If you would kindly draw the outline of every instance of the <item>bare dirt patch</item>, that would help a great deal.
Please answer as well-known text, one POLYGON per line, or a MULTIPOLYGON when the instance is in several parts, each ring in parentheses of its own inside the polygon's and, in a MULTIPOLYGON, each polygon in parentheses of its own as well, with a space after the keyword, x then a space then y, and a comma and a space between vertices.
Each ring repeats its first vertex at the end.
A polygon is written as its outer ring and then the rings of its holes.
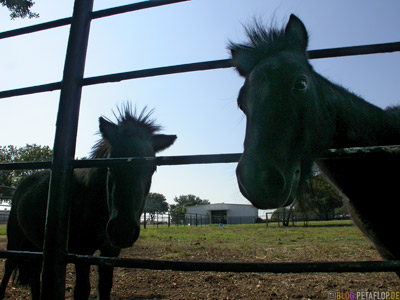
MULTIPOLYGON (((115 270, 112 300, 177 299, 331 299, 329 293, 356 291, 400 291, 400 281, 394 273, 361 273, 329 274, 325 273, 305 274, 260 274, 248 273, 244 274, 205 272, 183 272, 140 270, 119 268, 115 270)), ((247 247, 232 247, 230 242, 218 239, 208 243, 204 240, 212 238, 195 239, 183 242, 171 241, 171 237, 165 240, 147 238, 139 239, 132 249, 124 250, 121 257, 134 258, 209 261, 229 261, 233 262, 252 261, 309 261, 356 260, 381 260, 375 249, 361 236, 360 241, 353 245, 348 242, 324 248, 317 243, 301 243, 292 237, 293 245, 288 245, 287 241, 282 242, 279 249, 276 245, 256 243, 247 247), (336 248, 341 248, 341 252, 337 252, 336 248)), ((28 288, 19 286, 9 283, 6 299, 30 299, 28 288)), ((66 291, 66 299, 73 299, 74 274, 73 267, 68 265, 66 291)), ((92 266, 92 290, 91 295, 94 299, 96 292, 96 268, 92 266)), ((5 249, 6 237, 0 235, 0 248, 5 249)), ((0 262, 0 274, 3 273, 4 263, 0 262)))

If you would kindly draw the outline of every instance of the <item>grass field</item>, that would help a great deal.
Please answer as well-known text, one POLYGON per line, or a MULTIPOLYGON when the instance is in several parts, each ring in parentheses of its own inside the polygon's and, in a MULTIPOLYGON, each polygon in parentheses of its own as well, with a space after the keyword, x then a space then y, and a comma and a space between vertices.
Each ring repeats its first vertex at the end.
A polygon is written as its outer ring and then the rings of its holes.
POLYGON ((205 250, 217 253, 224 251, 231 253, 232 258, 239 256, 245 260, 277 261, 288 260, 292 257, 291 253, 304 253, 296 256, 296 261, 308 261, 321 260, 321 255, 324 260, 345 260, 354 258, 354 254, 360 251, 364 252, 370 250, 375 251, 374 247, 350 221, 331 222, 320 222, 310 223, 308 227, 298 226, 292 227, 279 227, 275 224, 268 227, 264 224, 244 225, 228 225, 222 226, 212 225, 195 227, 191 226, 162 226, 158 228, 148 226, 147 229, 141 231, 141 235, 135 247, 144 247, 151 246, 163 252, 161 258, 193 259, 196 253, 201 253, 205 250), (242 255, 249 252, 253 253, 246 258, 242 255))
MULTIPOLYGON (((140 236, 134 247, 150 247, 158 252, 161 259, 193 259, 196 253, 210 252, 209 259, 214 260, 211 253, 218 253, 222 251, 228 252, 234 261, 239 256, 241 260, 250 261, 285 261, 294 256, 290 254, 296 252, 296 261, 332 260, 352 260, 356 253, 362 252, 368 256, 368 251, 375 252, 374 247, 355 226, 353 226, 351 221, 331 221, 327 222, 310 222, 307 227, 300 226, 278 227, 276 223, 267 226, 263 224, 241 225, 227 225, 221 226, 215 225, 197 226, 158 226, 149 226, 145 229, 142 228, 140 236), (243 253, 249 253, 253 254, 243 258, 243 253)), ((6 225, 1 224, 0 229, 0 235, 6 235, 6 225)))
POLYGON ((0 224, 0 235, 6 235, 6 224, 0 224))
MULTIPOLYGON (((158 228, 150 226, 141 230, 141 236, 132 248, 123 250, 120 257, 131 258, 194 261, 247 262, 302 262, 325 261, 364 261, 381 259, 371 242, 348 220, 338 222, 323 222, 309 223, 309 227, 303 227, 301 223, 294 227, 279 227, 275 224, 236 225, 179 226, 162 226, 158 228)), ((394 273, 349 273, 271 274, 200 272, 181 272, 116 268, 113 289, 113 300, 164 299, 247 299, 274 299, 302 299, 306 300, 327 299, 330 292, 360 291, 400 291, 400 282, 394 273)), ((10 283, 6 299, 29 299, 29 289, 15 286, 10 283)), ((73 266, 68 266, 67 272, 66 299, 72 299, 74 276, 73 266)), ((96 292, 96 269, 92 267, 92 297, 96 292)), ((0 236, 0 245, 3 250, 6 244, 6 236, 0 236)), ((5 233, 5 225, 0 225, 1 234, 5 233)), ((3 264, 0 264, 0 275, 2 272, 3 264)))

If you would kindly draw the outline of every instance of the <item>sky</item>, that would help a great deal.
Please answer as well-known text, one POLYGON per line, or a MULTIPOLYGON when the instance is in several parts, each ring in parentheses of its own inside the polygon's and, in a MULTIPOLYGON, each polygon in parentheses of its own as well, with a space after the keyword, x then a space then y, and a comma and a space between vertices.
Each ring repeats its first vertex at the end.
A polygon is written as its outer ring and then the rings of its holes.
MULTIPOLYGON (((226 48, 228 41, 245 42, 243 25, 249 24, 256 18, 266 24, 273 22, 279 27, 284 27, 291 13, 295 14, 304 22, 310 37, 308 50, 400 41, 400 0, 377 1, 373 0, 354 1, 340 0, 194 0, 186 2, 133 12, 92 21, 86 62, 85 77, 187 63, 230 58, 226 48)), ((171 75, 84 87, 82 95, 76 152, 77 157, 88 156, 91 148, 98 138, 98 118, 103 115, 113 119, 113 111, 128 101, 140 110, 145 107, 155 109, 153 116, 164 129, 163 133, 179 136, 174 145, 159 154, 164 156, 242 152, 246 119, 236 104, 236 98, 243 81, 232 68, 171 75)), ((32 34, 0 40, 0 91, 60 81, 62 77, 69 27, 65 26, 32 34)), ((382 108, 400 103, 400 52, 395 53, 312 60, 315 70, 332 81, 342 85, 371 103, 382 108)), ((154 176, 151 191, 164 194, 171 205, 175 196, 193 194, 212 203, 250 204, 238 191, 235 173, 236 163, 210 165, 160 166, 154 176)), ((28 143, 53 146, 59 95, 58 91, 25 96, 0 99, 0 145, 23 146, 28 143)), ((0 32, 72 16, 73 0, 37 0, 32 10, 40 14, 39 19, 10 20, 8 10, 0 6, 0 32)), ((133 3, 133 1, 115 0, 95 0, 94 10, 133 3)))

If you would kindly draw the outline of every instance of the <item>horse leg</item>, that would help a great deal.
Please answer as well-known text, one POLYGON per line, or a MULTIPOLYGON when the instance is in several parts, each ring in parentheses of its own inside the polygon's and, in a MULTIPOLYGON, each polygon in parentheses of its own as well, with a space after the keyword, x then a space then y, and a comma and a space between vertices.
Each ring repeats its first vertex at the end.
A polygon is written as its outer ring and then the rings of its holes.
POLYGON ((30 278, 30 282, 31 296, 32 300, 39 300, 40 298, 41 285, 40 282, 40 276, 41 272, 42 264, 41 262, 33 262, 31 263, 30 278))
POLYGON ((98 292, 97 299, 100 300, 109 300, 110 298, 113 281, 113 267, 105 266, 98 266, 99 279, 98 284, 98 292))
POLYGON ((9 280, 13 272, 17 266, 17 262, 14 259, 8 258, 5 263, 5 269, 4 274, 0 287, 0 299, 3 299, 5 295, 5 291, 7 287, 9 280))
POLYGON ((86 300, 89 298, 90 292, 90 265, 75 265, 76 277, 76 281, 74 291, 74 300, 86 300))
MULTIPOLYGON (((40 296, 40 282, 41 262, 33 262, 17 259, 8 258, 5 263, 5 269, 4 274, 0 288, 0 299, 4 298, 6 288, 13 271, 18 267, 18 284, 26 285, 29 284, 31 288, 32 300, 39 300, 40 296)), ((7 237, 8 241, 7 246, 7 250, 20 251, 37 251, 37 249, 27 240, 20 227, 17 221, 16 213, 14 208, 12 208, 7 225, 7 237)))
MULTIPOLYGON (((97 299, 100 300, 109 300, 110 298, 111 291, 113 282, 113 269, 115 268, 108 266, 98 266, 99 279, 98 284, 98 292, 97 299)), ((101 256, 112 257, 118 257, 120 252, 120 249, 114 248, 110 246, 109 247, 105 247, 101 249, 100 254, 101 256)))

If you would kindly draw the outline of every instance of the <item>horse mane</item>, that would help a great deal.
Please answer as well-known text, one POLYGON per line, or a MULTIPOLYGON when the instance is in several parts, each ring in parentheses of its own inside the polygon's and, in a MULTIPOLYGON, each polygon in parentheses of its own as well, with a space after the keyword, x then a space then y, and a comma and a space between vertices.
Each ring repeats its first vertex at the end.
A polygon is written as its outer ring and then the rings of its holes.
POLYGON ((400 105, 391 105, 385 108, 385 110, 386 112, 394 114, 400 115, 400 105))
POLYGON ((269 25, 262 25, 260 21, 254 20, 252 25, 244 26, 246 37, 247 35, 247 42, 243 43, 235 43, 229 40, 227 48, 233 53, 241 51, 251 51, 251 60, 249 63, 254 67, 267 57, 288 49, 292 49, 296 47, 296 42, 285 34, 285 28, 277 28, 273 22, 269 25))
MULTIPOLYGON (((104 117, 107 121, 119 127, 125 127, 136 128, 146 133, 151 136, 155 133, 160 131, 162 127, 156 124, 154 120, 150 118, 154 111, 154 108, 148 112, 146 107, 138 114, 135 106, 134 110, 130 104, 125 104, 124 106, 116 108, 118 113, 113 112, 116 122, 111 121, 109 118, 104 117)), ((101 137, 92 148, 90 156, 90 159, 105 158, 109 155, 110 145, 109 141, 101 136, 101 137)))

